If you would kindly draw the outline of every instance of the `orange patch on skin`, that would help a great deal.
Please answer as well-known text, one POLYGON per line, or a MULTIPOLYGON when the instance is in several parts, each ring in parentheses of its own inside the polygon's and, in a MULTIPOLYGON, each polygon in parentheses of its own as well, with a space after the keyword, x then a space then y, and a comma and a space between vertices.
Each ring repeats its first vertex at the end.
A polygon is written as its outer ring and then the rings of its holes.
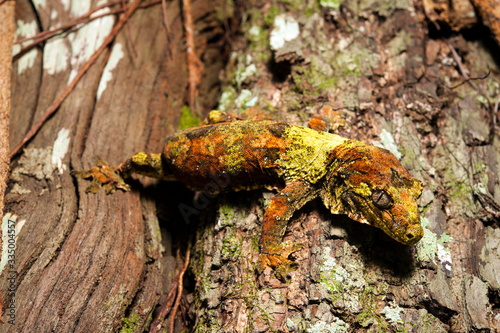
MULTIPOLYGON (((415 178, 411 177, 407 170, 401 165, 394 155, 387 150, 356 141, 350 141, 345 144, 336 148, 334 154, 337 159, 337 164, 334 169, 338 177, 345 180, 347 190, 356 190, 357 196, 351 196, 349 209, 353 211, 352 216, 362 216, 367 222, 380 228, 393 238, 401 243, 411 245, 416 243, 423 235, 423 231, 418 214, 417 201, 422 189, 421 185, 415 178), (370 195, 375 190, 383 190, 392 198, 393 204, 389 207, 377 207, 370 195), (353 206, 361 201, 365 202, 357 207, 353 206)), ((335 200, 327 196, 327 203, 335 200)))
POLYGON ((226 173, 231 177, 231 187, 238 188, 253 188, 252 183, 271 185, 278 182, 275 160, 284 153, 289 143, 286 137, 280 135, 288 125, 265 121, 260 123, 248 122, 225 123, 200 127, 193 130, 187 130, 179 133, 167 140, 163 153, 170 168, 177 178, 190 187, 202 187, 211 176, 226 173), (267 174, 261 171, 268 169, 267 174))
POLYGON ((400 224, 400 226, 403 226, 407 224, 407 222, 406 218, 408 214, 407 215, 407 210, 404 205, 400 204, 396 204, 391 210, 393 214, 395 217, 396 222, 400 224))

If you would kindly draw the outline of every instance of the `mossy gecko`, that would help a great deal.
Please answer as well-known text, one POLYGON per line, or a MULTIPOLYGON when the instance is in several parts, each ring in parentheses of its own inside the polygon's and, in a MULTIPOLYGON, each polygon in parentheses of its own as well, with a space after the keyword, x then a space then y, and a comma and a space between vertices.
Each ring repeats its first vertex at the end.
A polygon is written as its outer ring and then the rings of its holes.
POLYGON ((193 190, 204 189, 210 193, 265 188, 278 189, 265 211, 262 228, 259 268, 273 267, 281 274, 293 269, 294 264, 287 256, 298 250, 300 246, 282 242, 288 221, 296 210, 318 196, 333 214, 346 214, 353 219, 379 228, 398 242, 412 246, 422 238, 423 232, 416 203, 422 191, 421 183, 410 175, 391 152, 359 141, 347 139, 334 134, 274 121, 260 120, 231 121, 225 114, 214 111, 209 116, 210 121, 204 125, 178 132, 167 138, 161 154, 138 153, 116 168, 101 164, 89 170, 73 173, 80 177, 94 179, 87 191, 95 192, 103 185, 107 192, 113 192, 115 188, 130 190, 124 179, 135 173, 169 181, 179 181, 193 190), (226 177, 225 188, 205 186, 220 176, 226 177))

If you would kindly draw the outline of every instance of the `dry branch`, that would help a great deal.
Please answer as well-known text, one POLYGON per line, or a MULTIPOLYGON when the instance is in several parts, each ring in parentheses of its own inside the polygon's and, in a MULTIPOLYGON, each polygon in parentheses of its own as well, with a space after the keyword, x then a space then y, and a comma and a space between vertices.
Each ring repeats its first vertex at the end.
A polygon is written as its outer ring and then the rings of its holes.
POLYGON ((150 333, 154 333, 158 332, 161 328, 161 324, 163 319, 167 316, 171 309, 172 311, 170 325, 170 332, 173 332, 174 325, 176 312, 179 305, 182 297, 183 287, 183 278, 186 271, 188 267, 190 259, 190 249, 192 245, 188 244, 188 248, 186 252, 186 256, 183 265, 175 276, 171 289, 167 297, 167 301, 165 303, 162 307, 157 317, 153 322, 150 327, 150 333), (172 303, 174 302, 175 298, 175 303, 172 309, 172 303))
POLYGON ((185 33, 185 37, 187 49, 187 60, 189 88, 189 104, 191 109, 193 110, 195 106, 195 98, 198 92, 198 87, 201 81, 201 74, 203 70, 203 64, 196 54, 196 50, 194 40, 194 27, 191 12, 192 12, 191 5, 191 0, 183 0, 184 27, 185 33))

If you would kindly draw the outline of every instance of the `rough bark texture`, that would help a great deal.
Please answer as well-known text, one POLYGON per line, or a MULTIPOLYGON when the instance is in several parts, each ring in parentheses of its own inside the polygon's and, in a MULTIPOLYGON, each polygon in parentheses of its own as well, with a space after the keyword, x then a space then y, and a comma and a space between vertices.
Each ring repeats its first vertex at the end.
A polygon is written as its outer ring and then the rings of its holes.
MULTIPOLYGON (((163 25, 161 4, 138 10, 119 34, 108 54, 104 54, 82 79, 75 90, 14 162, 10 186, 7 195, 6 211, 17 215, 17 244, 15 265, 17 290, 12 297, 3 297, 4 307, 15 300, 15 325, 7 324, 0 327, 1 332, 56 331, 110 332, 124 328, 139 332, 148 325, 161 295, 165 292, 162 283, 173 276, 176 266, 167 266, 169 249, 163 254, 155 202, 154 187, 135 182, 131 193, 89 195, 84 192, 88 183, 72 178, 70 170, 91 167, 99 156, 111 163, 117 164, 140 149, 160 153, 164 138, 178 126, 187 87, 185 51, 180 3, 168 2, 167 11, 171 32, 168 46, 163 25)), ((78 69, 100 45, 115 21, 115 16, 108 16, 55 38, 17 59, 14 64, 11 125, 11 147, 17 144, 32 125, 67 84, 78 69)), ((58 1, 36 2, 36 7, 27 1, 17 1, 18 39, 62 25, 94 8, 98 1, 79 1, 67 6, 58 1)), ((213 43, 219 40, 221 28, 214 16, 214 1, 194 1, 192 15, 198 32, 196 38, 199 54, 212 66, 200 90, 205 92, 200 103, 210 109, 216 101, 213 86, 222 65, 222 56, 213 43)), ((0 287, 5 291, 8 285, 9 270, 3 269, 0 287)))
MULTIPOLYGON (((472 76, 481 76, 491 65, 493 73, 475 83, 486 93, 482 96, 463 81, 445 39, 429 39, 421 3, 393 0, 380 2, 290 1, 250 1, 235 7, 194 0, 193 14, 205 72, 200 89, 201 104, 210 109, 217 95, 217 79, 222 63, 219 49, 209 47, 220 31, 213 18, 241 11, 241 35, 230 41, 235 51, 221 76, 225 83, 219 108, 234 111, 256 106, 270 118, 304 125, 325 102, 338 109, 348 124, 339 128, 340 135, 381 145, 400 155, 404 164, 426 185, 420 203, 426 235, 417 246, 409 248, 396 243, 377 229, 331 214, 316 200, 293 215, 285 239, 306 245, 292 256, 300 266, 284 284, 269 269, 259 276, 255 270, 263 210, 272 193, 256 191, 222 195, 209 204, 197 201, 193 207, 207 206, 200 214, 198 228, 187 226, 195 236, 191 273, 185 278, 193 330, 199 332, 451 332, 500 331, 500 234, 492 201, 500 202, 499 170, 500 146, 498 134, 488 143, 490 117, 485 97, 495 101, 499 93, 498 64, 481 41, 465 39, 458 34, 449 39, 472 76)), ((176 211, 181 198, 175 185, 152 186, 150 181, 133 181, 133 192, 89 195, 84 191, 88 183, 70 177, 69 170, 86 168, 94 164, 96 155, 115 165, 141 150, 160 152, 164 138, 177 127, 186 95, 187 77, 179 3, 169 1, 170 44, 166 46, 160 6, 137 11, 115 42, 108 60, 106 55, 87 73, 74 92, 15 161, 7 198, 7 211, 17 214, 16 295, 2 299, 4 307, 16 299, 16 325, 1 325, 0 331, 143 331, 163 292, 162 282, 174 274, 170 248, 162 251, 158 219, 173 225, 185 225, 176 211)), ((99 47, 96 33, 105 35, 107 21, 101 19, 92 29, 80 27, 72 35, 52 41, 14 62, 11 147, 16 144, 62 89, 89 49, 99 47)), ((26 1, 16 2, 19 33, 24 34, 30 26, 45 30, 78 15, 55 0, 34 8, 26 1)), ((6 269, 0 276, 1 291, 8 289, 6 269)), ((163 241, 170 236, 162 229, 163 241)))
MULTIPOLYGON (((226 70, 221 106, 230 110, 251 105, 269 111, 269 117, 303 124, 324 103, 331 103, 340 110, 349 124, 338 131, 346 136, 382 145, 400 155, 403 164, 426 185, 420 201, 425 236, 418 245, 410 248, 398 244, 374 228, 360 224, 341 216, 331 216, 319 201, 307 205, 293 216, 284 239, 305 244, 305 248, 293 255, 299 266, 286 283, 279 282, 268 269, 260 277, 255 273, 260 226, 267 195, 256 192, 222 196, 217 210, 198 231, 193 267, 196 278, 195 304, 196 332, 469 332, 500 330, 499 293, 500 262, 498 222, 484 210, 478 199, 500 201, 499 173, 500 143, 497 133, 492 143, 488 143, 490 118, 485 98, 465 83, 455 88, 463 79, 445 39, 429 39, 420 3, 401 1, 367 2, 344 1, 339 9, 337 2, 291 1, 286 3, 254 2, 249 5, 239 50, 226 70)), ((459 34, 449 39, 472 76, 480 76, 491 66, 495 70, 486 78, 476 82, 493 104, 499 93, 497 64, 480 40, 466 40, 459 34)))

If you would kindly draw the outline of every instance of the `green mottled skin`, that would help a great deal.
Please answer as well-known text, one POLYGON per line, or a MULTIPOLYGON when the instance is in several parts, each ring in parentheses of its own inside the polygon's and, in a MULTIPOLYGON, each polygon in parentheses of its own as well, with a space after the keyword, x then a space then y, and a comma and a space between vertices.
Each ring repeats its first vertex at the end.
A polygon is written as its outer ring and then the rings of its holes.
POLYGON ((417 208, 417 200, 422 190, 421 183, 410 175, 390 151, 357 141, 343 138, 339 136, 302 127, 271 121, 233 121, 202 126, 178 132, 167 139, 161 155, 139 153, 116 169, 119 176, 126 177, 133 172, 167 180, 178 180, 193 190, 203 190, 211 193, 259 188, 263 187, 278 189, 264 213, 261 247, 260 268, 267 266, 276 267, 280 273, 288 271, 294 264, 288 260, 288 255, 299 248, 295 245, 281 242, 288 221, 295 211, 314 198, 320 197, 333 214, 348 214, 352 219, 378 227, 394 239, 404 244, 412 245, 422 238, 423 233, 417 208))

